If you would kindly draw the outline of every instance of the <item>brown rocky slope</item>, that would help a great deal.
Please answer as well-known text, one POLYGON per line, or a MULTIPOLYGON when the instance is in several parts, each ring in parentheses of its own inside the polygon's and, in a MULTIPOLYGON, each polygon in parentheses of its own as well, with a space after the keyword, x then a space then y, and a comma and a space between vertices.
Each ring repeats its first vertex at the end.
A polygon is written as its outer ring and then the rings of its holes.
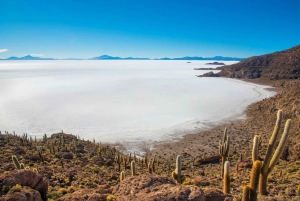
POLYGON ((222 71, 216 74, 222 77, 239 78, 244 78, 251 79, 258 78, 279 79, 296 79, 300 77, 300 45, 294 47, 287 50, 282 51, 264 55, 251 57, 240 62, 229 66, 219 67, 218 69, 222 71))

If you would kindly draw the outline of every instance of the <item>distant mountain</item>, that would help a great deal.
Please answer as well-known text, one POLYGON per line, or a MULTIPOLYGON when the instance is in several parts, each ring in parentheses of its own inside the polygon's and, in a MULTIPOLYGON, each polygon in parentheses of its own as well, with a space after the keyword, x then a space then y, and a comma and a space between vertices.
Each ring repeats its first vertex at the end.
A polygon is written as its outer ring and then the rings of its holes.
POLYGON ((45 58, 35 57, 28 55, 27 56, 21 57, 17 57, 13 56, 6 59, 7 60, 56 60, 52 58, 45 58))
POLYGON ((261 56, 257 56, 251 57, 240 62, 236 64, 220 67, 216 68, 221 70, 218 75, 222 77, 241 78, 246 78, 251 79, 258 78, 263 77, 261 78, 276 79, 300 79, 300 44, 287 50, 266 54, 261 56))
POLYGON ((164 57, 166 58, 159 58, 154 60, 209 60, 226 61, 240 61, 244 60, 244 58, 228 57, 219 56, 211 57, 203 57, 193 56, 195 57, 185 56, 187 57, 175 58, 170 58, 164 57))
MULTIPOLYGON (((187 57, 175 58, 168 58, 168 57, 152 59, 155 60, 206 60, 225 61, 241 61, 245 58, 227 57, 220 56, 210 57, 200 57, 196 56, 192 57, 190 56, 185 56, 187 57)), ((13 56, 5 59, 0 59, 1 60, 84 60, 86 59, 74 58, 61 59, 47 58, 36 57, 28 55, 27 56, 21 57, 17 57, 13 56)), ((149 58, 142 58, 128 57, 124 58, 116 56, 102 55, 103 56, 94 57, 86 60, 153 60, 149 58)))
POLYGON ((107 55, 103 55, 101 56, 95 57, 88 60, 150 60, 150 58, 141 58, 127 57, 128 58, 115 57, 107 55))

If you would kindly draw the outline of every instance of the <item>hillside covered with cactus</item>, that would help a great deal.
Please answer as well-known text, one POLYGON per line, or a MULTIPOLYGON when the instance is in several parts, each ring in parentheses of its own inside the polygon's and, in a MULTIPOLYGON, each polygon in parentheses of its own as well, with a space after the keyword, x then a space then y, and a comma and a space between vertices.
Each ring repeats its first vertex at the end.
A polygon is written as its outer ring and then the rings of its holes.
MULTIPOLYGON (((25 134, 19 134, 12 131, 5 131, 0 134, 0 159, 1 163, 0 174, 0 201, 13 200, 42 200, 75 201, 120 200, 187 200, 191 201, 218 200, 300 200, 300 79, 279 79, 273 80, 267 80, 267 84, 273 87, 278 91, 277 95, 250 105, 246 110, 247 118, 219 125, 209 130, 194 134, 188 135, 178 141, 161 144, 153 144, 151 150, 143 155, 125 152, 121 144, 108 144, 86 140, 81 137, 61 132, 49 136, 45 135, 42 139, 36 139, 25 134)), ((255 82, 260 82, 261 78, 255 82)))

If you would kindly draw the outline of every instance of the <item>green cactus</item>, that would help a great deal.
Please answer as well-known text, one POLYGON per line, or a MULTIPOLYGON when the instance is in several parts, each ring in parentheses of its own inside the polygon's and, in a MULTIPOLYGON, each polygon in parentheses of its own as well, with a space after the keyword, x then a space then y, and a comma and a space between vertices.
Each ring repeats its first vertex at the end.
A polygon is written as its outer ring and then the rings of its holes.
POLYGON ((20 165, 20 169, 25 169, 25 167, 24 163, 21 163, 20 165))
POLYGON ((223 179, 224 172, 224 168, 225 160, 226 162, 229 154, 230 137, 227 134, 227 128, 225 128, 224 132, 223 141, 220 141, 219 144, 219 154, 222 158, 221 169, 221 176, 223 179))
POLYGON ((273 155, 273 153, 276 143, 276 139, 278 135, 282 119, 282 110, 279 110, 277 115, 277 119, 275 127, 269 142, 265 158, 261 169, 259 183, 259 190, 261 195, 266 195, 267 193, 267 178, 269 174, 272 170, 278 161, 283 150, 288 136, 291 125, 291 121, 289 118, 286 122, 283 134, 282 135, 278 145, 274 153, 273 155))
POLYGON ((12 159, 14 164, 16 168, 17 169, 21 169, 21 167, 17 157, 14 155, 13 154, 12 159))
POLYGON ((137 175, 136 174, 135 161, 131 161, 131 175, 133 176, 137 175))
POLYGON ((230 165, 229 161, 226 161, 224 165, 224 170, 223 185, 223 193, 226 194, 230 194, 230 165))
POLYGON ((181 175, 181 157, 179 154, 176 159, 176 167, 175 171, 172 172, 171 175, 174 180, 179 184, 181 184, 184 180, 184 176, 181 175))

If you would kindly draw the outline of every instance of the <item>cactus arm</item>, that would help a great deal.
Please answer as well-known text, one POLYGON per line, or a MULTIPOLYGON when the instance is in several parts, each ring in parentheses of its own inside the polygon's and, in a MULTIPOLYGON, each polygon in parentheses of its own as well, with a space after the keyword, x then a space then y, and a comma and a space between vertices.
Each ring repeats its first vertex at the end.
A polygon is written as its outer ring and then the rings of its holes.
POLYGON ((291 125, 291 119, 288 119, 285 125, 284 131, 280 141, 277 148, 276 149, 269 166, 268 173, 270 173, 278 161, 280 157, 281 153, 282 154, 286 141, 288 137, 289 132, 291 125))
POLYGON ((250 201, 250 192, 251 188, 248 186, 244 186, 243 188, 243 192, 242 201, 250 201))
POLYGON ((224 130, 223 141, 224 144, 227 138, 227 126, 224 130))
POLYGON ((278 135, 280 127, 282 120, 282 110, 279 110, 277 114, 277 117, 276 124, 273 131, 272 135, 269 141, 269 144, 273 144, 274 145, 276 141, 276 139, 278 135))
POLYGON ((266 154, 262 168, 262 174, 266 177, 268 173, 269 166, 271 159, 273 151, 277 136, 278 136, 280 126, 282 119, 282 110, 279 110, 277 114, 277 118, 275 128, 274 126, 274 130, 270 139, 269 142, 266 154))
POLYGON ((251 174, 250 183, 251 190, 252 189, 256 192, 258 188, 259 176, 262 164, 261 161, 257 160, 253 163, 251 174))
POLYGON ((253 141, 252 157, 253 164, 256 160, 258 160, 259 145, 259 141, 260 139, 258 135, 255 135, 253 141))

